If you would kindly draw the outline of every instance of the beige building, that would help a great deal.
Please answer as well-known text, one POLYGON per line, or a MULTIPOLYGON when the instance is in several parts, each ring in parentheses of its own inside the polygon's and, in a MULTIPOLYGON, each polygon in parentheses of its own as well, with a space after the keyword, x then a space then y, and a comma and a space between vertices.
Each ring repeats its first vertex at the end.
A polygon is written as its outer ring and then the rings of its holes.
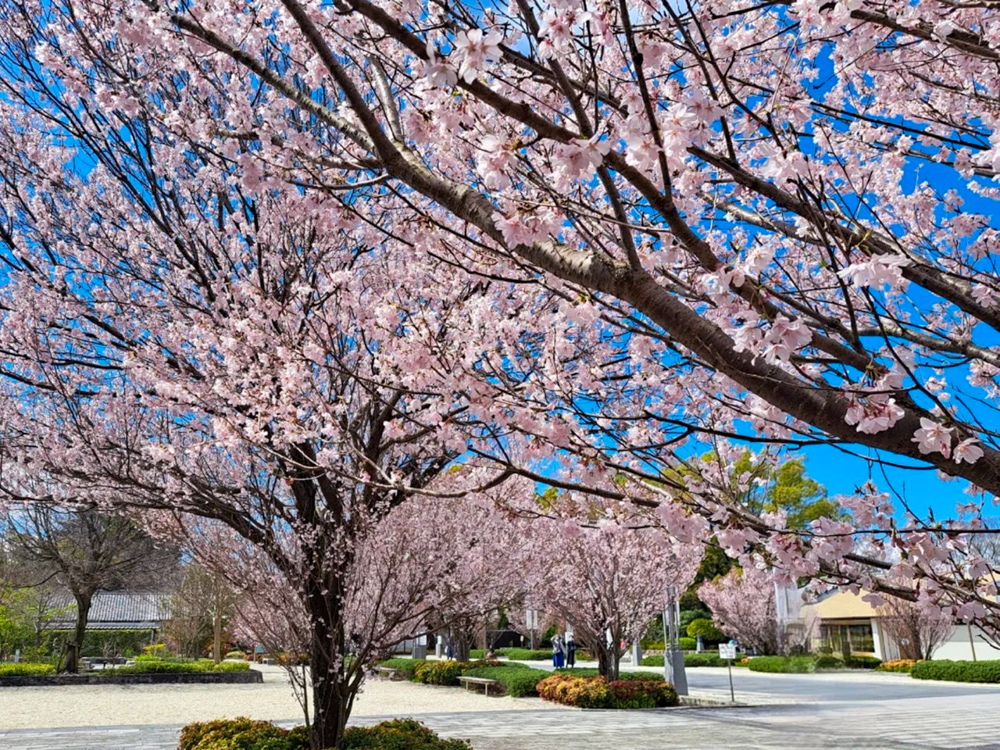
MULTIPOLYGON (((845 644, 852 653, 873 655, 882 660, 899 659, 899 646, 880 624, 881 618, 877 609, 863 599, 864 593, 855 594, 845 590, 836 590, 814 603, 802 605, 800 613, 800 622, 811 623, 813 649, 825 646, 837 653, 843 652, 845 644)), ((1000 651, 987 643, 978 627, 959 623, 949 638, 932 655, 936 659, 972 660, 1000 659, 1000 651)))

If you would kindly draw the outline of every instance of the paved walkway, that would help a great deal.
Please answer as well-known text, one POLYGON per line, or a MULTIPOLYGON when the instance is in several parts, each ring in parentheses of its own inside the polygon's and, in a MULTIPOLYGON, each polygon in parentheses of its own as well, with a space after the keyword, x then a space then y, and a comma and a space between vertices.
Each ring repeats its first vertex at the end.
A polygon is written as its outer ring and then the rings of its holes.
MULTIPOLYGON (((424 714, 417 717, 442 735, 470 739, 477 750, 605 750, 722 749, 745 748, 753 750, 855 748, 865 750, 1000 750, 995 711, 1000 703, 996 694, 970 697, 853 703, 841 702, 833 706, 809 704, 739 708, 691 708, 622 712, 610 711, 544 710, 424 714)), ((7 750, 173 750, 176 746, 178 725, 158 725, 138 727, 76 728, 0 731, 0 748, 7 750)), ((361 723, 373 723, 383 717, 366 717, 361 723)))

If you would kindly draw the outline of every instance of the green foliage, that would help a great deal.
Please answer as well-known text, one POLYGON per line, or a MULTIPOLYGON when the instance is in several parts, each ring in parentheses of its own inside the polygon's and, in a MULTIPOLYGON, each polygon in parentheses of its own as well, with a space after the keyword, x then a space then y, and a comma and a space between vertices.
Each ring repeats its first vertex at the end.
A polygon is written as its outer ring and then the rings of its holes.
POLYGON ((648 667, 663 667, 665 662, 665 657, 661 654, 657 655, 645 655, 641 660, 641 666, 648 667))
POLYGON ((162 643, 148 644, 142 648, 142 658, 168 659, 174 656, 173 655, 166 645, 162 643))
POLYGON ((748 665, 749 671, 775 673, 809 673, 815 671, 816 665, 816 657, 808 656, 761 656, 749 660, 748 665))
POLYGON ((693 652, 688 652, 684 653, 684 660, 685 666, 692 667, 724 667, 728 663, 720 658, 717 651, 706 651, 701 653, 693 652))
POLYGON ((814 663, 816 670, 831 669, 841 669, 845 666, 843 661, 839 656, 829 655, 820 655, 815 658, 814 663))
POLYGON ((458 685, 458 677, 463 673, 463 669, 469 668, 470 665, 464 662, 441 660, 443 661, 422 661, 416 665, 413 679, 417 682, 438 685, 458 685))
POLYGON ((18 663, 0 663, 0 677, 19 676, 40 676, 54 674, 55 668, 52 664, 42 663, 33 663, 22 662, 18 663))
POLYGON ((478 666, 470 665, 461 672, 463 676, 497 680, 503 687, 506 694, 515 697, 519 697, 536 694, 536 686, 539 681, 549 676, 549 672, 532 668, 519 664, 504 664, 497 666, 478 666))
POLYGON ((679 701, 677 694, 669 683, 651 676, 625 679, 609 682, 599 676, 582 676, 562 672, 551 675, 542 680, 537 687, 539 694, 543 699, 581 708, 608 708, 627 709, 663 707, 676 705, 679 701))
POLYGON ((961 682, 984 683, 1000 683, 1000 660, 980 661, 954 661, 946 660, 932 661, 920 661, 913 664, 910 673, 912 678, 927 680, 943 680, 961 682))
POLYGON ((699 618, 692 621, 687 627, 687 633, 689 637, 694 638, 701 636, 705 643, 717 643, 727 639, 727 636, 718 629, 710 619, 703 618, 699 618))
POLYGON ((679 626, 681 631, 686 633, 689 625, 696 619, 706 619, 711 620, 712 616, 711 612, 704 607, 699 600, 696 599, 697 605, 694 609, 681 609, 679 621, 679 626))
POLYGON ((351 727, 346 730, 341 745, 341 750, 471 750, 471 746, 466 741, 455 739, 446 739, 438 737, 434 732, 413 719, 394 719, 369 727, 351 727))
POLYGON ((158 659, 151 657, 138 657, 132 665, 102 671, 101 675, 116 674, 184 673, 196 673, 223 672, 227 673, 248 671, 251 665, 247 662, 222 662, 217 665, 210 659, 158 659))
MULTIPOLYGON (((591 677, 600 676, 600 671, 596 668, 565 668, 553 670, 555 674, 565 674, 577 677, 591 677)), ((646 672, 619 672, 618 680, 663 680, 662 675, 653 674, 646 672)))
MULTIPOLYGON (((287 731, 270 722, 242 718, 193 723, 183 728, 177 750, 310 750, 309 735, 306 727, 299 726, 287 731)), ((412 719, 398 719, 382 722, 370 727, 351 727, 346 730, 341 745, 341 750, 471 750, 465 741, 442 739, 426 727, 412 719)))
POLYGON ((883 662, 874 656, 860 655, 855 654, 849 657, 845 663, 845 667, 853 669, 877 669, 883 662))
POLYGON ((696 649, 697 645, 696 638, 688 637, 681 637, 677 640, 679 641, 679 646, 682 651, 692 651, 696 649))
POLYGON ((242 651, 228 651, 225 655, 226 659, 246 659, 246 654, 242 651))
POLYGON ((304 727, 296 727, 290 730, 282 729, 268 722, 240 717, 241 718, 194 723, 184 727, 181 733, 178 750, 309 750, 308 730, 304 727))
POLYGON ((549 649, 539 649, 509 648, 497 649, 497 653, 506 657, 511 660, 526 661, 545 661, 552 659, 552 651, 549 649))
POLYGON ((395 669, 400 676, 407 680, 414 680, 417 666, 425 662, 424 660, 405 658, 392 658, 380 662, 379 666, 395 669))
POLYGON ((470 649, 469 654, 471 659, 485 659, 486 651, 482 649, 470 649))

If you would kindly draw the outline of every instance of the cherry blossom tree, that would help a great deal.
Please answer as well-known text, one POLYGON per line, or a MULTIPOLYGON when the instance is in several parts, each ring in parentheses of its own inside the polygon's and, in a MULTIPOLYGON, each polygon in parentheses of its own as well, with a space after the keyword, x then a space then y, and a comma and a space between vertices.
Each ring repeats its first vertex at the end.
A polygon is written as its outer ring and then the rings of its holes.
POLYGON ((701 557, 701 546, 694 544, 682 545, 634 514, 607 510, 598 520, 583 525, 572 519, 578 514, 566 512, 566 503, 560 503, 565 517, 536 519, 521 522, 526 539, 523 568, 532 573, 525 586, 528 605, 542 611, 572 629, 575 638, 595 655, 601 674, 611 681, 618 678, 620 659, 630 644, 641 637, 652 619, 663 610, 669 587, 683 589, 694 579, 701 557))
POLYGON ((878 609, 880 625, 899 647, 900 658, 920 660, 931 659, 935 651, 954 634, 956 624, 954 618, 932 606, 921 606, 917 603, 890 597, 878 609))
MULTIPOLYGON (((735 557, 758 554, 788 578, 811 576, 915 600, 931 590, 931 605, 996 627, 995 566, 964 542, 982 529, 981 509, 1000 488, 1000 454, 990 416, 997 405, 995 211, 999 142, 994 127, 1000 14, 994 7, 937 0, 795 0, 791 2, 552 3, 517 0, 508 7, 393 0, 338 0, 327 5, 209 0, 196 7, 125 0, 8 0, 0 25, 0 207, 4 261, 4 449, 15 464, 61 471, 85 487, 113 485, 141 504, 166 480, 170 502, 218 518, 266 545, 274 512, 358 519, 403 499, 460 452, 552 485, 657 508, 659 522, 681 536, 701 524, 735 557), (823 441, 862 456, 955 478, 971 497, 954 520, 923 518, 872 484, 839 501, 850 514, 791 529, 780 513, 751 514, 733 498, 730 467, 745 453, 744 442, 796 448, 823 441), (693 468, 678 488, 663 477, 684 462, 693 468), (854 536, 901 554, 862 554, 854 536)), ((305 549, 319 568, 351 547, 325 517, 305 549)), ((313 607, 327 619, 326 581, 317 573, 313 607)))
POLYGON ((703 583, 698 589, 698 597, 708 605, 719 628, 745 646, 764 654, 778 653, 780 642, 779 627, 775 602, 774 578, 765 570, 749 566, 741 569, 733 568, 727 574, 712 581, 703 583))

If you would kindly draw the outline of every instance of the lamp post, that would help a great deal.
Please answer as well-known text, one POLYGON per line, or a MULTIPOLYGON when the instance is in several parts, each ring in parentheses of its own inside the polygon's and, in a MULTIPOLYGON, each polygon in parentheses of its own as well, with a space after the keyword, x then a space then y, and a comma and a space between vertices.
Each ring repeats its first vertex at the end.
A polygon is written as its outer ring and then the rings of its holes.
POLYGON ((688 689, 683 656, 679 644, 679 601, 675 586, 668 586, 666 592, 663 620, 665 648, 664 653, 664 678, 672 684, 678 695, 688 696, 688 689))

